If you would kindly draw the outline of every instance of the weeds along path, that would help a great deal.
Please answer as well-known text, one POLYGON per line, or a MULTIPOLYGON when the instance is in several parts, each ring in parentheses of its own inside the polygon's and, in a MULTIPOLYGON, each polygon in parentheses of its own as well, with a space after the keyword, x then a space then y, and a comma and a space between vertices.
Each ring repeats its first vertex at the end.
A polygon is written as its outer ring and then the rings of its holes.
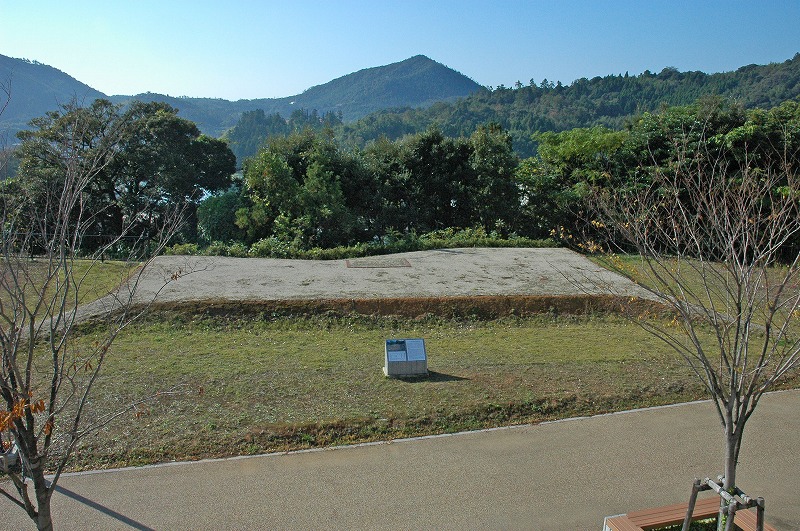
MULTIPOLYGON (((567 249, 535 248, 466 248, 426 251, 333 261, 181 256, 162 256, 157 258, 141 281, 135 300, 143 303, 154 300, 158 307, 192 310, 247 311, 286 310, 292 312, 335 311, 403 315, 476 313, 491 316, 513 313, 531 313, 551 310, 573 313, 607 310, 617 297, 649 299, 648 293, 626 278, 602 268, 580 255, 567 249)), ((113 298, 107 297, 81 308, 81 318, 90 318, 113 306, 113 298)))

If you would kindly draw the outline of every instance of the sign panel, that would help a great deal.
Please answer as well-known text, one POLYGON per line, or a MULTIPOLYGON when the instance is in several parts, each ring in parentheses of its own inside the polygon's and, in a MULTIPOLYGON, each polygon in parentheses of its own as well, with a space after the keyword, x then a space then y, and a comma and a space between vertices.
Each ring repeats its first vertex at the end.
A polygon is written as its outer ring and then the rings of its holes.
POLYGON ((390 362, 401 362, 407 360, 406 341, 404 340, 386 340, 386 348, 387 360, 390 362))
POLYGON ((399 362, 406 361, 406 351, 387 351, 388 362, 399 362))
POLYGON ((424 340, 422 339, 409 339, 405 341, 406 347, 407 357, 408 361, 426 361, 426 354, 424 340))

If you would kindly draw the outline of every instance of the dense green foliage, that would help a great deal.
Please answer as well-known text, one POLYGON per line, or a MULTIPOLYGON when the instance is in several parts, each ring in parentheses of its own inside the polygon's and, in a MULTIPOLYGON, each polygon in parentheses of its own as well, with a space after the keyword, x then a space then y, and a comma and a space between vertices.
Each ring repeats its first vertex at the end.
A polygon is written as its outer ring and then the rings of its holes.
MULTIPOLYGON (((663 108, 659 113, 643 113, 621 130, 597 127, 535 134, 539 155, 522 160, 513 152, 511 135, 496 123, 480 126, 468 137, 449 137, 436 127, 393 141, 383 137, 362 148, 342 146, 324 121, 337 122, 339 116, 295 112, 288 123, 260 112, 248 113, 253 124, 269 124, 282 134, 267 137, 257 155, 246 160, 242 173, 232 179, 235 158, 224 142, 201 135, 195 125, 178 117, 174 109, 163 103, 135 103, 125 111, 101 99, 86 108, 70 105, 32 121, 32 129, 21 134, 19 177, 4 181, 4 194, 36 207, 38 196, 58 185, 64 135, 77 133, 70 124, 81 123, 80 156, 87 161, 108 142, 116 142, 111 160, 100 161, 100 171, 94 172, 86 206, 92 214, 86 234, 104 238, 120 234, 123 224, 146 240, 171 206, 185 205, 188 221, 176 251, 216 253, 238 256, 266 256, 343 257, 430 248, 432 240, 445 245, 463 244, 460 239, 479 245, 533 244, 554 237, 566 244, 585 226, 584 198, 596 189, 619 190, 644 184, 655 169, 667 169, 682 157, 699 163, 710 158, 725 157, 733 167, 745 160, 756 171, 773 171, 782 154, 800 154, 800 102, 788 100, 775 108, 746 110, 741 104, 724 98, 706 98, 688 106, 663 108)), ((89 237, 82 247, 88 252, 98 244, 89 237)))
POLYGON ((201 229, 208 239, 224 225, 233 233, 232 221, 245 232, 244 242, 248 244, 272 238, 300 249, 323 248, 369 242, 396 233, 422 233, 454 227, 479 227, 488 233, 495 231, 506 235, 514 224, 519 202, 514 173, 517 163, 508 135, 495 125, 480 128, 469 138, 451 139, 434 129, 407 138, 400 142, 375 142, 364 150, 341 150, 328 133, 317 133, 310 129, 284 137, 273 138, 255 157, 247 160, 241 185, 243 205, 231 215, 233 201, 225 212, 217 208, 202 209, 201 229))
POLYGON ((309 112, 302 109, 296 109, 286 120, 278 113, 267 115, 261 109, 257 110, 244 112, 237 124, 223 135, 223 140, 227 141, 240 166, 248 158, 254 156, 268 138, 286 136, 293 132, 301 132, 307 129, 319 131, 342 124, 342 113, 327 112, 320 117, 316 111, 309 112))
POLYGON ((183 209, 187 222, 182 237, 195 239, 195 206, 206 194, 219 192, 229 187, 235 159, 224 142, 200 134, 195 124, 178 117, 176 110, 163 103, 134 103, 125 112, 107 100, 96 100, 88 108, 71 103, 30 122, 31 129, 20 132, 18 136, 22 142, 17 151, 20 162, 17 177, 2 182, 6 208, 19 213, 29 220, 15 230, 48 231, 47 219, 43 218, 49 198, 58 198, 67 174, 71 172, 88 180, 79 207, 83 251, 90 252, 124 233, 134 241, 148 241, 155 237, 169 211, 183 209))
MULTIPOLYGON (((205 242, 238 242, 233 253, 261 256, 306 256, 313 249, 349 249, 332 255, 369 253, 379 250, 415 250, 417 244, 397 247, 396 242, 445 229, 468 229, 499 237, 545 239, 554 237, 569 245, 578 245, 571 239, 587 226, 585 198, 599 189, 618 191, 645 184, 655 170, 667 170, 677 163, 718 164, 723 158, 733 170, 746 163, 752 171, 771 171, 789 155, 800 153, 800 102, 788 101, 771 109, 746 110, 741 104, 724 98, 704 98, 689 106, 667 107, 656 113, 644 113, 620 131, 598 126, 537 134, 538 156, 520 160, 512 150, 510 135, 496 124, 481 126, 469 137, 450 138, 435 127, 393 142, 383 137, 362 148, 341 148, 327 128, 323 133, 311 130, 269 139, 257 156, 247 160, 242 181, 223 195, 209 198, 201 207, 200 232, 205 242)), ((229 254, 221 243, 213 247, 229 254)))
POLYGON ((0 181, 10 178, 16 175, 19 165, 19 160, 17 156, 17 150, 9 148, 7 149, 0 149, 0 181))
POLYGON ((646 71, 638 76, 620 75, 578 79, 568 85, 543 80, 539 84, 532 80, 526 86, 519 82, 513 87, 485 88, 470 96, 451 103, 443 102, 424 108, 380 111, 344 126, 339 133, 342 142, 360 145, 384 135, 391 139, 422 131, 435 124, 448 136, 468 136, 480 125, 491 121, 496 122, 511 133, 516 151, 523 156, 534 155, 537 142, 531 136, 538 132, 551 131, 556 132, 595 126, 621 129, 631 120, 645 112, 655 112, 663 106, 689 105, 704 96, 720 96, 740 102, 746 108, 770 108, 800 95, 800 53, 790 60, 763 66, 749 65, 732 72, 709 74, 698 72, 680 72, 673 68, 665 68, 657 74, 646 71))
POLYGON ((517 247, 557 247, 556 242, 552 239, 534 239, 513 235, 505 237, 497 233, 487 233, 482 229, 454 229, 450 228, 419 234, 413 231, 403 234, 395 233, 367 242, 328 248, 315 247, 307 249, 299 246, 294 242, 284 242, 275 237, 260 240, 248 246, 240 241, 230 241, 225 243, 219 239, 203 247, 195 243, 184 243, 176 244, 166 250, 166 254, 181 255, 203 255, 241 257, 314 259, 333 260, 448 248, 482 247, 486 248, 517 247))
POLYGON ((747 111, 739 104, 720 98, 707 98, 689 106, 667 108, 658 113, 645 113, 630 125, 626 131, 617 132, 602 128, 580 129, 539 135, 539 158, 525 160, 517 173, 525 197, 533 198, 528 204, 549 205, 544 214, 535 207, 527 210, 527 218, 538 222, 539 230, 551 227, 551 233, 569 244, 571 235, 585 227, 584 198, 602 188, 617 194, 629 188, 647 186, 656 171, 666 175, 678 171, 690 172, 697 179, 704 179, 712 171, 729 179, 738 179, 741 172, 746 171, 757 174, 787 172, 797 167, 800 150, 800 101, 788 101, 769 110, 755 109, 747 111))

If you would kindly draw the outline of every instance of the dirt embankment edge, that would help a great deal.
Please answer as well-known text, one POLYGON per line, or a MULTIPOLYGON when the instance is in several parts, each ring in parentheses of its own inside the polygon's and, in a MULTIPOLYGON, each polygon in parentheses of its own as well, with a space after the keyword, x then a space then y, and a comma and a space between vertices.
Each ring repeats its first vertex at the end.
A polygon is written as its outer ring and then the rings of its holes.
POLYGON ((149 312, 164 311, 213 316, 249 316, 261 314, 273 314, 282 316, 327 314, 342 315, 352 314, 414 318, 431 315, 449 318, 465 317, 483 319, 492 319, 509 316, 529 316, 546 313, 576 315, 599 313, 621 313, 640 316, 644 315, 663 314, 667 309, 657 302, 629 296, 595 295, 531 296, 523 295, 489 295, 481 296, 423 297, 336 299, 231 300, 213 299, 189 300, 149 304, 149 312))

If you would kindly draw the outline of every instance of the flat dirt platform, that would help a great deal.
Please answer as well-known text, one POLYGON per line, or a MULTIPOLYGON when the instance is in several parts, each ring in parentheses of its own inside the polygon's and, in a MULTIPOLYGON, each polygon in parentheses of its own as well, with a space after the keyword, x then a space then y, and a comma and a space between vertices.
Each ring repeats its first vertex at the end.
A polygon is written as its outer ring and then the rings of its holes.
POLYGON ((217 299, 242 300, 426 297, 497 295, 555 295, 614 294, 632 296, 644 296, 643 290, 627 279, 598 266, 579 254, 565 249, 539 248, 467 248, 416 252, 335 261, 210 257, 162 256, 157 259, 142 285, 141 296, 148 299, 175 272, 181 270, 191 272, 166 286, 158 297, 159 301, 217 299))
MULTIPOLYGON (((452 313, 463 313, 481 303, 490 306, 485 315, 513 313, 516 308, 527 308, 526 313, 554 308, 565 311, 585 311, 599 300, 617 297, 653 298, 647 292, 627 279, 596 265, 581 255, 566 249, 540 248, 465 248, 425 251, 332 261, 185 256, 160 256, 151 264, 139 284, 136 299, 139 303, 155 300, 156 306, 180 308, 220 308, 224 311, 247 307, 264 309, 274 306, 297 311, 313 311, 322 309, 351 310, 363 313, 404 313, 410 315, 438 313, 442 304, 459 303, 463 309, 452 313), (317 308, 325 300, 330 305, 317 308), (405 306, 409 311, 394 311, 405 306), (171 280, 177 272, 177 280, 171 280)), ((106 297, 82 309, 83 316, 98 315, 114 302, 106 297)))

